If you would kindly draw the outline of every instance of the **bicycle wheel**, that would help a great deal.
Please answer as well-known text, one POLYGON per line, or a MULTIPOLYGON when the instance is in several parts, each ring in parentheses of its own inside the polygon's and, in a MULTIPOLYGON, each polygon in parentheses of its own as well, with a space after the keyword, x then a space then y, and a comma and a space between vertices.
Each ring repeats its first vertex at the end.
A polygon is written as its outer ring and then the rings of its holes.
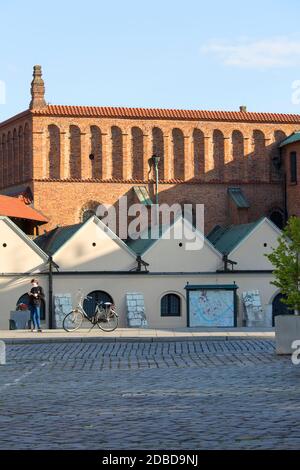
POLYGON ((69 332, 77 330, 81 325, 83 321, 83 317, 82 313, 78 310, 74 310, 65 316, 65 317, 63 321, 63 327, 65 331, 69 332))
POLYGON ((106 332, 110 332, 115 330, 117 328, 118 324, 118 315, 113 312, 111 312, 106 315, 104 315, 101 317, 99 319, 97 323, 98 327, 102 330, 106 332))

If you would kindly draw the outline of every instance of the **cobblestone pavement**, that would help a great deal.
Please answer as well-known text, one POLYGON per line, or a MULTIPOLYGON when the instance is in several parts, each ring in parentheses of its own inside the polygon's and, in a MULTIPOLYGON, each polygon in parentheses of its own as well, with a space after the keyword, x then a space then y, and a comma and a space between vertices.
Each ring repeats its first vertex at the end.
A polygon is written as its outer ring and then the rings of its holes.
POLYGON ((300 449, 300 401, 299 396, 300 366, 293 366, 289 357, 275 356, 273 340, 252 340, 138 343, 62 343, 18 345, 7 346, 7 366, 0 366, 0 449, 9 449, 200 449, 300 449))

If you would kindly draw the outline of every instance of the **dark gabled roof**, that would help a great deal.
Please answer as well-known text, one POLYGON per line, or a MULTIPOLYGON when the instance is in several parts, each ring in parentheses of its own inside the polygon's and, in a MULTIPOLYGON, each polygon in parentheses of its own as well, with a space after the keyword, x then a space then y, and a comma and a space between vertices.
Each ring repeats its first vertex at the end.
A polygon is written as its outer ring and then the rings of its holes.
POLYGON ((82 227, 83 223, 62 227, 58 227, 34 239, 34 242, 45 252, 50 255, 52 255, 66 242, 82 227))
POLYGON ((219 225, 217 225, 208 233, 207 238, 215 247, 215 244, 227 229, 226 227, 223 227, 219 225))
POLYGON ((289 144, 300 141, 300 131, 296 131, 298 132, 295 132, 283 140, 279 145, 280 149, 281 148, 289 144))
POLYGON ((164 229, 162 225, 160 225, 159 228, 156 233, 158 234, 151 238, 153 234, 151 234, 151 228, 144 232, 142 232, 141 237, 136 239, 128 238, 126 241, 127 246, 132 250, 138 255, 142 255, 147 249, 155 243, 157 239, 161 238, 164 229))
POLYGON ((140 203, 141 203, 146 206, 150 206, 153 204, 151 199, 147 188, 145 187, 147 186, 134 186, 133 189, 140 203))
POLYGON ((217 249, 224 254, 229 254, 247 235, 251 233, 254 228, 260 223, 262 219, 260 219, 254 222, 246 224, 234 225, 227 227, 216 226, 207 236, 208 239, 215 247, 217 249))
POLYGON ((230 187, 232 188, 228 188, 228 193, 238 208, 248 208, 251 206, 250 205, 241 188, 237 187, 230 187))

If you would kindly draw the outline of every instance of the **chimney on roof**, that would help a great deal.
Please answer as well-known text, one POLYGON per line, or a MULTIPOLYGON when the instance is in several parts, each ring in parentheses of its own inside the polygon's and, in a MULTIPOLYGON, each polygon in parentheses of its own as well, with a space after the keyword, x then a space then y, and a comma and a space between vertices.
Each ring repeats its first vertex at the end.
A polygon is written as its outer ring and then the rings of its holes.
POLYGON ((46 106, 45 95, 45 89, 44 82, 42 78, 42 69, 40 65, 35 65, 33 69, 33 79, 31 83, 31 96, 32 98, 30 104, 30 109, 40 109, 46 106))
POLYGON ((240 106, 239 110, 240 108, 240 112, 247 112, 247 107, 243 105, 241 106, 240 106))

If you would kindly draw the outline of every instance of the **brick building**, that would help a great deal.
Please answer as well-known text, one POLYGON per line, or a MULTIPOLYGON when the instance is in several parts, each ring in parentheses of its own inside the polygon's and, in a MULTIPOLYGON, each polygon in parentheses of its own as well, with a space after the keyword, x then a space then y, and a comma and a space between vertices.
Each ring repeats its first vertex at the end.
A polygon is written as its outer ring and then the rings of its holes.
POLYGON ((237 112, 213 111, 119 108, 47 105, 45 98, 45 89, 40 66, 35 66, 31 88, 31 101, 29 109, 0 124, 0 193, 7 195, 15 195, 27 191, 32 194, 34 207, 48 218, 47 230, 56 226, 78 223, 100 203, 116 204, 119 197, 126 194, 131 202, 136 200, 136 186, 144 186, 153 200, 155 191, 154 170, 150 158, 154 154, 160 157, 159 168, 159 202, 205 203, 205 229, 206 233, 216 225, 250 222, 262 216, 268 216, 280 226, 289 213, 297 213, 298 208, 292 202, 295 198, 286 197, 288 181, 285 175, 287 168, 281 162, 281 142, 300 128, 300 115, 295 115, 247 112, 244 106, 237 112))

